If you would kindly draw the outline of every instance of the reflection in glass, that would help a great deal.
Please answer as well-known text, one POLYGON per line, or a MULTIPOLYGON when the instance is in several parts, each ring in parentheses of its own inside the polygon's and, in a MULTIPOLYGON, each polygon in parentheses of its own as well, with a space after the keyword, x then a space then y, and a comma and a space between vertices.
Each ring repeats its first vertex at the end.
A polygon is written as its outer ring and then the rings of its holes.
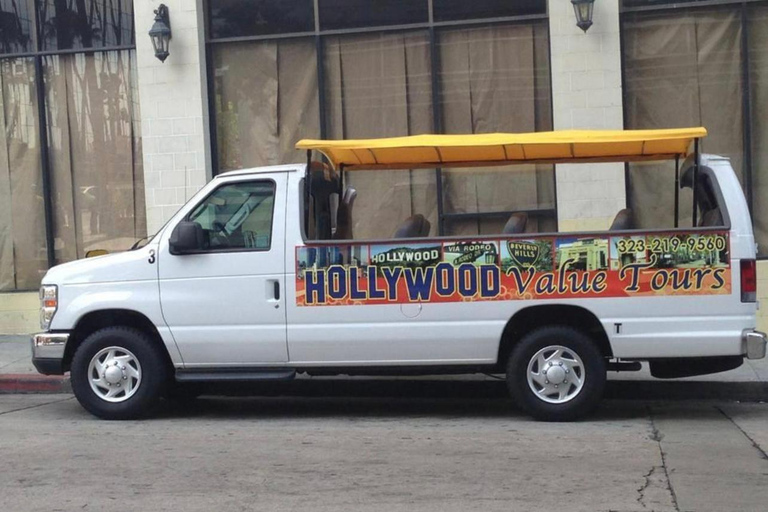
POLYGON ((34 64, 32 59, 8 59, 0 62, 0 114, 0 130, 5 136, 0 146, 0 291, 36 289, 47 266, 47 260, 39 137, 37 122, 38 111, 34 74, 34 64))
POLYGON ((208 0, 211 38, 219 38, 249 36, 285 33, 310 32, 314 30, 314 8, 312 0, 208 0))
POLYGON ((130 51, 52 56, 44 57, 47 113, 53 193, 55 250, 57 263, 83 257, 87 251, 94 249, 125 250, 146 233, 140 130, 139 126, 138 93, 135 81, 135 53, 130 51))
POLYGON ((531 15, 544 15, 547 11, 547 0, 474 0, 470 1, 464 0, 433 0, 434 18, 436 22, 501 17, 531 15))
POLYGON ((428 0, 410 0, 406 2, 399 0, 379 0, 372 2, 368 0, 321 0, 319 6, 320 30, 328 30, 350 28, 424 23, 428 22, 428 0))
POLYGON ((93 48, 128 45, 134 43, 134 20, 132 0, 36 0, 38 4, 38 22, 40 29, 42 50, 93 48))
POLYGON ((623 8, 643 7, 662 6, 672 4, 694 3, 701 2, 706 2, 709 0, 622 0, 622 4, 623 8))
POLYGON ((25 52, 33 50, 32 39, 32 15, 33 11, 32 0, 0 0, 0 53, 4 54, 25 52))

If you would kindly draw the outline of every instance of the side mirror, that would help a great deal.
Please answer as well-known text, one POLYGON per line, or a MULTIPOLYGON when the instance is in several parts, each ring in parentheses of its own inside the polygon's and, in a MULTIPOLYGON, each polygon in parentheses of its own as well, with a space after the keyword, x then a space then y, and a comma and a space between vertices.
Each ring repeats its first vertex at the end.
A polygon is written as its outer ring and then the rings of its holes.
POLYGON ((169 249, 171 254, 175 255, 179 255, 200 250, 204 248, 204 232, 201 225, 196 222, 182 221, 172 231, 169 241, 169 249))

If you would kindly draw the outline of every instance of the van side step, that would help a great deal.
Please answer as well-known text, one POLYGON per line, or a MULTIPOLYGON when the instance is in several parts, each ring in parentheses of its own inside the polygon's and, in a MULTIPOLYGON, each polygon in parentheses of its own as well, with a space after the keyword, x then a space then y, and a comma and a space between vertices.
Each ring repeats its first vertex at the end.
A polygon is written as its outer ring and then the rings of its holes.
POLYGON ((292 380, 296 374, 296 370, 289 368, 204 368, 200 369, 182 369, 176 370, 175 377, 176 381, 181 382, 238 382, 272 380, 292 380))

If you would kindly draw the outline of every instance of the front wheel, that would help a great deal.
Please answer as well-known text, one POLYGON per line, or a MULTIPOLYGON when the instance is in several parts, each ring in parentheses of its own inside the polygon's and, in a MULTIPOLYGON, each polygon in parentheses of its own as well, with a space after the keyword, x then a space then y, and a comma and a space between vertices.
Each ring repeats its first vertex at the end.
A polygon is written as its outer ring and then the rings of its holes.
POLYGON ((523 410, 538 420, 551 421, 571 421, 586 415, 596 407, 602 397, 606 379, 606 360, 594 342, 584 333, 570 327, 557 326, 538 329, 525 335, 514 348, 508 361, 506 378, 510 393, 523 410))
POLYGON ((144 333, 138 330, 126 327, 108 327, 95 332, 86 338, 76 351, 71 366, 71 381, 74 394, 82 406, 94 415, 104 419, 134 419, 149 413, 162 394, 167 380, 168 370, 162 352, 163 348, 144 333))

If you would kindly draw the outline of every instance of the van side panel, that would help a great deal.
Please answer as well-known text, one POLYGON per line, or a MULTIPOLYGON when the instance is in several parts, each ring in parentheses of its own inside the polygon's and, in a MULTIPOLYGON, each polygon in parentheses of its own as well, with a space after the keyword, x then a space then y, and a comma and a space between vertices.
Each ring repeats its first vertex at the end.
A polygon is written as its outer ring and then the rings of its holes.
MULTIPOLYGON (((668 233, 626 232, 590 234, 527 235, 509 238, 391 240, 375 242, 304 243, 299 231, 301 207, 288 209, 286 245, 288 298, 288 341, 291 363, 308 366, 339 365, 494 364, 505 323, 520 309, 533 305, 575 305, 590 311, 601 320, 616 358, 702 357, 743 354, 741 331, 754 326, 755 305, 740 303, 738 262, 741 257, 755 257, 750 225, 741 223, 744 200, 730 167, 716 171, 732 218, 737 222, 731 230, 673 230, 668 233), (643 268, 645 282, 639 289, 626 288, 626 277, 617 282, 621 269, 636 264, 643 268), (674 249, 618 249, 620 242, 650 244, 655 238, 674 245, 674 249), (564 292, 562 281, 547 288, 545 273, 558 280, 560 264, 566 264, 572 288, 564 292), (576 283, 604 272, 602 285, 587 290, 576 283), (657 283, 691 278, 695 286, 650 285, 657 276, 657 283), (477 266, 496 266, 481 291, 484 274, 472 272, 477 266), (516 292, 519 283, 535 277, 539 281, 525 293, 516 292), (412 294, 428 280, 432 285, 433 294, 412 294), (435 284, 441 268, 455 277, 442 279, 442 286, 435 284)), ((289 197, 299 197, 299 176, 289 189, 289 197)))

